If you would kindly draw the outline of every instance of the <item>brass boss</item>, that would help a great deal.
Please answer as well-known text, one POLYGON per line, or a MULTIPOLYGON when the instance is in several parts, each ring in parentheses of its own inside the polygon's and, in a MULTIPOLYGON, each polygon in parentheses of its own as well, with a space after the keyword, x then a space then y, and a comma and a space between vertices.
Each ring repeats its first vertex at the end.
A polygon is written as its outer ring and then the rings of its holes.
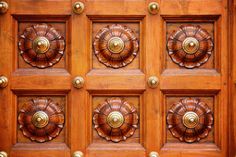
POLYGON ((38 128, 42 128, 46 126, 47 125, 49 121, 49 117, 48 116, 45 112, 41 111, 37 111, 33 116, 32 118, 32 122, 34 126, 38 128))
POLYGON ((34 48, 35 52, 40 53, 45 53, 49 50, 50 46, 50 44, 49 40, 45 37, 37 37, 33 42, 33 50, 34 48))
POLYGON ((118 37, 112 37, 108 42, 108 49, 113 53, 119 53, 124 49, 125 45, 122 39, 118 37))
POLYGON ((114 111, 110 113, 109 114, 107 117, 107 122, 110 127, 114 128, 118 128, 124 123, 124 119, 123 115, 119 112, 118 111, 114 111))
POLYGON ((186 112, 183 117, 183 124, 188 128, 195 128, 199 122, 199 117, 195 112, 189 111, 190 112, 186 112))
POLYGON ((190 37, 188 37, 183 41, 182 46, 184 51, 188 54, 193 54, 197 52, 199 48, 199 42, 196 38, 190 37))

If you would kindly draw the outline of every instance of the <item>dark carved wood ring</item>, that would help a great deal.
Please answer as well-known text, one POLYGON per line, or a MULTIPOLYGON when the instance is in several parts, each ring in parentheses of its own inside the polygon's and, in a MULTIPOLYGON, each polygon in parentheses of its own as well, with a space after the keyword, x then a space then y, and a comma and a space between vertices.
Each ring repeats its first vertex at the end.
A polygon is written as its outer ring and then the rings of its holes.
POLYGON ((209 107, 208 107, 206 103, 203 102, 198 99, 192 98, 185 98, 174 104, 173 105, 169 110, 167 116, 167 126, 170 131, 174 137, 178 138, 180 141, 184 141, 190 143, 197 141, 199 141, 202 139, 207 137, 212 128, 213 124, 213 114, 209 107))
POLYGON ((173 32, 170 36, 167 43, 167 47, 168 53, 172 60, 177 64, 182 67, 189 68, 193 68, 198 67, 207 62, 213 51, 213 41, 209 33, 204 29, 199 26, 189 25, 185 25, 187 26, 181 25, 183 26, 180 26, 179 30, 173 32))
POLYGON ((23 34, 21 35, 20 36, 18 44, 20 51, 20 53, 25 62, 29 64, 34 67, 41 68, 45 68, 50 67, 59 62, 64 53, 65 49, 65 43, 64 39, 56 29, 49 25, 45 24, 39 24, 31 26, 25 29, 23 34))
POLYGON ((22 131, 24 136, 28 137, 29 138, 33 141, 40 142, 44 142, 49 141, 58 136, 62 129, 63 129, 64 123, 64 114, 61 108, 55 103, 50 99, 42 98, 36 98, 38 99, 33 99, 25 103, 23 107, 20 110, 18 115, 18 119, 19 127, 22 131))
POLYGON ((96 35, 93 43, 94 53, 100 62, 107 66, 108 67, 116 68, 120 68, 125 66, 132 62, 137 55, 139 48, 138 40, 135 35, 133 31, 129 28, 118 24, 113 24, 115 25, 108 25, 108 26, 101 29, 96 35))
POLYGON ((93 119, 94 127, 99 135, 109 141, 116 142, 120 142, 121 140, 125 140, 129 137, 133 135, 137 127, 138 123, 138 114, 134 106, 130 104, 126 101, 120 98, 111 98, 109 99, 108 99, 97 107, 94 111, 93 119))

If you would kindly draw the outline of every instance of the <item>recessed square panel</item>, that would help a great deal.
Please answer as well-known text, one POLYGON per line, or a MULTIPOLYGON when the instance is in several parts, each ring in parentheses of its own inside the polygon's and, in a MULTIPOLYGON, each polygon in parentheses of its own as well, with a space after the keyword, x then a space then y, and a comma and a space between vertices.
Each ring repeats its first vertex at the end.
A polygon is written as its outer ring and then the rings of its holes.
POLYGON ((121 143, 119 144, 126 143, 140 143, 140 123, 141 119, 140 114, 140 101, 139 97, 132 96, 128 97, 118 96, 120 97, 114 97, 96 96, 92 98, 93 106, 92 111, 93 121, 92 142, 95 143, 121 143))
POLYGON ((40 143, 65 142, 65 130, 66 114, 66 110, 65 108, 66 104, 65 97, 63 96, 21 96, 18 97, 17 106, 17 142, 20 143, 33 143, 31 142, 40 143))
POLYGON ((18 55, 17 56, 18 60, 17 64, 19 68, 33 68, 37 69, 60 68, 66 68, 66 52, 67 54, 66 47, 66 22, 46 22, 39 20, 39 22, 32 21, 28 22, 19 21, 18 26, 17 51, 18 55))
POLYGON ((214 125, 215 104, 214 97, 210 96, 200 96, 195 95, 191 96, 166 96, 166 109, 165 114, 166 112, 166 142, 169 143, 192 144, 205 143, 214 143, 214 125))
POLYGON ((92 65, 93 69, 140 69, 140 58, 141 54, 140 49, 140 22, 93 22, 92 27, 92 65))
POLYGON ((214 22, 173 22, 171 21, 166 23, 166 42, 165 59, 164 63, 165 69, 215 69, 216 63, 216 56, 215 45, 214 32, 215 34, 214 26, 214 22))

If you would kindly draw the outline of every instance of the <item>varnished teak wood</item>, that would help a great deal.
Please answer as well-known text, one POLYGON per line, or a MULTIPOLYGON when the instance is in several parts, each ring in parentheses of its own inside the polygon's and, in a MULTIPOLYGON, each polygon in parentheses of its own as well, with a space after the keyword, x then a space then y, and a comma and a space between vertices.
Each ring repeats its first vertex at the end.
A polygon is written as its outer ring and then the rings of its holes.
POLYGON ((156 0, 159 4, 160 10, 156 16, 148 13, 148 4, 153 0, 125 0, 121 1, 113 0, 81 0, 85 5, 85 11, 79 15, 72 12, 72 5, 78 0, 47 0, 43 1, 25 0, 5 0, 9 5, 8 12, 0 15, 0 75, 6 76, 9 80, 9 84, 6 88, 0 89, 0 151, 6 151, 10 157, 69 157, 76 151, 82 151, 86 157, 145 157, 152 151, 158 152, 161 157, 234 157, 236 153, 236 107, 235 85, 236 77, 236 58, 234 54, 236 42, 236 18, 235 14, 236 0, 156 0), (65 125, 60 135, 48 143, 37 143, 33 142, 23 135, 17 123, 18 114, 22 105, 31 98, 48 97, 64 106, 65 125), (192 144, 181 142, 170 133, 167 127, 166 119, 168 112, 173 104, 187 97, 192 97, 200 100, 207 104, 213 113, 214 123, 211 131, 206 138, 192 144), (65 39, 65 52, 60 61, 52 67, 43 69, 33 68, 23 60, 19 54, 18 45, 19 36, 23 33, 25 29, 38 23, 44 23, 49 24, 56 28, 65 39), (124 141, 113 143, 102 138, 95 131, 93 121, 94 110, 107 99, 113 97, 124 98, 136 108, 139 118, 138 126, 133 136, 124 141), (199 67, 187 69, 173 62, 168 54, 166 46, 169 37, 175 30, 179 30, 181 25, 190 25, 198 25, 206 30, 212 38, 214 45, 213 51, 208 61, 199 67), (132 37, 136 37, 135 42, 138 46, 137 54, 129 64, 117 69, 111 68, 98 61, 93 48, 94 39, 99 30, 113 24, 122 25, 132 30, 132 37), (86 81, 82 89, 73 88, 72 80, 77 76, 81 76, 86 81), (150 76, 157 76, 160 82, 156 88, 148 88, 147 81, 150 76))

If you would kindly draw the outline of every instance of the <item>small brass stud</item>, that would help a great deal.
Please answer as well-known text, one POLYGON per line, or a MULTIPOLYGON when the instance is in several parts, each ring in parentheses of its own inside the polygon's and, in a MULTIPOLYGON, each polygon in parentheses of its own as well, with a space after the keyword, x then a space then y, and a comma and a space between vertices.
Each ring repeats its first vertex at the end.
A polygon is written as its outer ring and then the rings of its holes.
POLYGON ((84 3, 80 2, 75 2, 73 6, 72 5, 74 13, 79 14, 80 14, 84 11, 85 5, 84 7, 84 3))
POLYGON ((8 154, 6 152, 2 151, 0 153, 0 157, 8 157, 8 154))
POLYGON ((0 13, 3 14, 7 12, 9 7, 8 5, 9 4, 3 1, 0 1, 0 13))
POLYGON ((84 84, 84 79, 82 77, 78 76, 77 78, 76 76, 72 82, 75 88, 82 88, 84 84))
POLYGON ((159 81, 157 77, 156 76, 152 76, 148 78, 148 82, 147 82, 150 88, 156 88, 158 85, 159 81))
POLYGON ((159 157, 159 154, 158 153, 153 151, 154 152, 150 152, 149 155, 149 157, 159 157))
POLYGON ((156 2, 151 2, 148 7, 148 9, 149 13, 154 15, 158 13, 159 9, 159 4, 156 2))
POLYGON ((8 85, 8 81, 7 77, 4 76, 0 76, 0 88, 4 88, 8 85))
POLYGON ((84 157, 84 156, 83 152, 79 151, 77 151, 73 153, 73 157, 84 157))

